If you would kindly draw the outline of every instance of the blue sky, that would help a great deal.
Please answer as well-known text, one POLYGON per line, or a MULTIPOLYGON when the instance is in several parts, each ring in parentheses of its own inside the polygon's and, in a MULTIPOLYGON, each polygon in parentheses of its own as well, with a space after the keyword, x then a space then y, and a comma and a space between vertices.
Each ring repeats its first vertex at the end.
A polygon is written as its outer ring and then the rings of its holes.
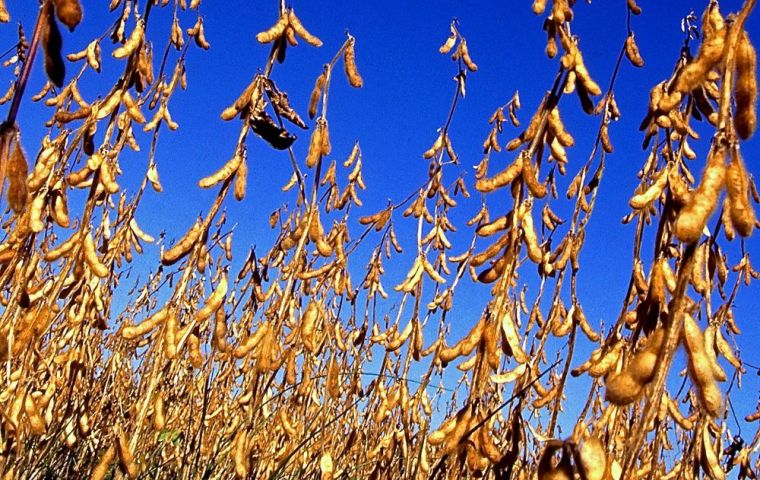
MULTIPOLYGON (((468 76, 466 97, 459 105, 452 124, 451 137, 462 163, 447 170, 451 178, 462 170, 474 194, 472 168, 482 157, 482 142, 489 130, 488 117, 518 89, 522 100, 521 121, 527 122, 557 72, 557 61, 544 56, 543 18, 532 15, 529 0, 515 2, 442 1, 438 2, 293 2, 293 6, 305 25, 325 42, 319 50, 304 44, 289 50, 286 63, 275 67, 273 79, 303 115, 314 80, 344 40, 347 29, 356 37, 356 58, 366 87, 353 90, 339 74, 331 86, 329 116, 334 158, 344 160, 357 138, 362 145, 367 191, 362 194, 364 207, 355 211, 357 216, 373 213, 413 192, 426 178, 428 164, 420 156, 436 138, 436 131, 445 121, 454 88, 455 64, 436 51, 448 34, 449 22, 456 17, 480 71, 468 76)), ((191 49, 187 57, 188 89, 173 96, 169 108, 181 129, 160 134, 157 157, 164 193, 146 195, 137 216, 144 229, 153 234, 165 229, 169 238, 180 236, 198 214, 209 207, 216 192, 199 190, 197 180, 215 170, 232 155, 240 124, 220 121, 219 113, 234 100, 264 63, 270 47, 257 44, 254 34, 269 27, 277 17, 277 1, 205 0, 201 9, 211 50, 191 49)), ((699 16, 707 1, 640 1, 644 14, 631 20, 646 67, 638 70, 625 61, 616 84, 616 96, 623 118, 610 128, 616 151, 609 158, 597 205, 587 231, 579 283, 579 298, 590 321, 610 325, 618 314, 630 271, 634 225, 622 225, 619 220, 630 211, 627 202, 639 182, 635 175, 645 160, 638 125, 645 112, 649 88, 670 75, 683 41, 679 19, 693 9, 699 16)), ((265 252, 274 237, 266 222, 270 212, 294 197, 278 191, 292 175, 288 156, 251 137, 249 141, 249 193, 243 203, 229 202, 229 218, 236 223, 235 246, 239 261, 252 242, 265 252)), ((581 39, 580 47, 592 76, 606 89, 619 49, 626 36, 625 2, 577 2, 572 29, 581 39)), ((571 173, 586 161, 599 119, 582 114, 576 98, 568 95, 560 105, 564 120, 578 142, 569 152, 571 173)), ((104 2, 84 1, 85 21, 74 33, 63 32, 65 53, 82 49, 94 35, 102 34, 117 17, 106 10, 104 2)), ((741 293, 736 303, 736 319, 745 332, 738 340, 747 361, 760 365, 760 356, 752 348, 760 339, 754 326, 760 290, 756 284, 741 293)), ((19 117, 24 143, 31 154, 44 132, 41 124, 50 114, 43 105, 29 103, 29 98, 44 82, 42 67, 37 65, 19 117)), ((488 295, 488 287, 467 285, 459 294, 459 305, 452 315, 452 339, 458 339, 476 321, 488 295)), ((121 71, 121 64, 107 59, 99 76, 90 71, 81 82, 86 99, 104 94, 121 71)), ((143 153, 126 155, 120 164, 125 173, 120 181, 127 189, 136 187, 147 165, 148 136, 140 135, 143 153)), ((148 34, 160 56, 167 41, 171 9, 154 9, 148 34)), ((460 229, 455 255, 465 249, 472 231, 463 224, 477 209, 481 200, 475 195, 451 216, 460 229)), ((741 147, 750 172, 759 174, 760 141, 757 136, 741 147)), ((758 394, 753 370, 748 371, 740 416, 752 411, 758 394)), ((21 20, 30 36, 36 8, 29 1, 23 8, 10 5, 13 22, 21 20)), ((387 290, 405 274, 411 260, 407 257, 388 269, 387 290)), ((138 271, 156 265, 158 249, 149 249, 136 263, 138 271)), ((294 132, 300 135, 293 148, 302 163, 308 142, 308 132, 294 132)), ((15 27, 0 27, 0 47, 14 44, 15 27)), ((751 38, 760 39, 760 12, 756 12, 747 24, 751 38)), ((709 143, 710 129, 701 127, 702 139, 691 144, 703 155, 709 143)), ((398 233, 402 239, 413 234, 416 224, 398 219, 398 233)), ((515 158, 508 152, 492 157, 492 170, 515 158)), ((524 266, 530 297, 536 291, 532 266, 524 266)), ((753 258, 760 258, 756 234, 746 245, 753 258)), ((739 9, 739 0, 721 2, 723 13, 739 9)), ((567 212, 570 204, 562 197, 552 203, 560 213, 567 212)), ((738 261, 738 240, 728 248, 730 263, 738 261)), ((500 207, 499 194, 488 197, 488 204, 495 213, 500 207)), ((644 252, 651 257, 653 230, 644 240, 644 252)), ((181 14, 185 29, 194 23, 193 12, 181 14)), ((578 364, 591 346, 582 338, 578 364)), ((10 84, 11 74, 7 70, 0 74, 0 85, 10 84)), ((521 132, 507 128, 502 143, 521 132)), ((362 261, 356 263, 356 278, 364 268, 362 261)), ((692 169, 696 175, 701 169, 699 158, 692 169)), ((113 48, 105 41, 104 58, 113 48)), ((561 192, 571 178, 560 180, 561 192)))

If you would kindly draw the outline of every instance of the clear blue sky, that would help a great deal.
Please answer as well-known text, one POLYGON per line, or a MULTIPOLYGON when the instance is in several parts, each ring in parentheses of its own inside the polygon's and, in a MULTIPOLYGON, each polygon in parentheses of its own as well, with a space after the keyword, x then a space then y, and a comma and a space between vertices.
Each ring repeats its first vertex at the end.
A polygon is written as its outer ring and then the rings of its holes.
MULTIPOLYGON (((403 199, 424 181, 428 166, 420 154, 429 147, 446 118, 454 86, 455 65, 438 51, 453 17, 457 17, 479 71, 468 76, 467 97, 459 104, 450 133, 472 188, 472 167, 480 161, 489 115, 518 89, 524 106, 518 117, 526 123, 555 76, 558 62, 544 56, 543 19, 532 14, 529 0, 504 2, 449 1, 435 2, 294 2, 294 8, 307 27, 325 42, 320 50, 304 45, 289 50, 286 63, 275 67, 273 78, 290 96, 291 104, 305 115, 307 100, 317 74, 340 46, 347 28, 356 38, 357 64, 366 84, 362 90, 351 89, 340 75, 332 85, 329 117, 334 157, 342 161, 359 138, 364 154, 364 177, 369 190, 361 195, 366 205, 354 213, 365 215, 381 209, 389 199, 403 199)), ((173 96, 169 109, 181 129, 160 134, 157 160, 165 193, 148 193, 137 216, 145 230, 155 234, 165 229, 169 238, 180 236, 199 212, 208 208, 216 192, 199 190, 197 180, 218 168, 232 153, 240 124, 220 121, 219 113, 234 100, 265 61, 270 47, 257 44, 254 34, 270 26, 277 17, 277 1, 204 0, 202 10, 211 51, 192 48, 187 57, 188 89, 173 96)), ((617 151, 610 156, 583 252, 579 286, 579 297, 589 319, 609 325, 617 316, 627 284, 634 230, 633 225, 621 225, 620 219, 630 211, 627 202, 638 183, 636 175, 644 160, 638 124, 645 113, 649 88, 670 75, 683 40, 679 19, 693 9, 699 16, 707 1, 639 1, 645 12, 631 21, 646 67, 638 70, 624 62, 615 90, 622 117, 610 130, 617 151)), ((292 198, 278 191, 292 174, 286 152, 273 151, 253 136, 249 141, 249 192, 243 203, 229 203, 229 219, 239 224, 234 239, 240 257, 251 242, 266 251, 273 237, 266 220, 271 211, 292 198)), ((605 88, 625 35, 625 1, 577 2, 572 29, 581 39, 581 48, 592 76, 605 88)), ((582 114, 575 95, 562 100, 561 111, 578 144, 569 151, 571 173, 586 160, 599 119, 582 114)), ((760 365, 760 356, 753 347, 760 339, 755 326, 760 288, 755 284, 738 295, 736 318, 744 333, 739 339, 746 360, 760 365)), ((78 51, 116 19, 103 2, 85 1, 85 22, 75 33, 64 32, 64 52, 78 51)), ((19 118, 25 145, 31 154, 44 132, 42 122, 50 115, 45 106, 30 104, 29 98, 44 82, 41 65, 37 66, 19 118)), ((477 318, 489 291, 486 286, 463 287, 453 316, 453 338, 459 338, 477 318)), ((99 77, 90 72, 82 82, 86 99, 105 94, 122 67, 108 59, 99 77)), ((147 166, 148 136, 140 135, 143 153, 125 156, 120 164, 126 173, 119 183, 134 189, 147 166)), ((155 8, 148 32, 159 56, 167 40, 171 9, 155 8)), ((455 254, 465 249, 472 231, 463 224, 480 204, 476 194, 452 218, 461 227, 455 254)), ((9 4, 13 22, 21 20, 30 36, 37 2, 9 4)), ((750 172, 759 174, 760 142, 757 135, 741 147, 750 172)), ((745 381, 741 416, 752 410, 757 397, 757 378, 751 370, 745 381)), ((408 260, 388 269, 387 290, 407 271, 408 260)), ((760 11, 756 11, 747 24, 752 39, 760 42, 760 11)), ((14 44, 15 27, 0 27, 0 46, 14 44)), ((156 264, 158 249, 146 249, 146 255, 136 263, 146 269, 156 264)), ((296 153, 302 160, 308 143, 308 132, 297 132, 296 153)), ((703 155, 709 142, 709 129, 701 128, 702 140, 691 144, 703 155)), ((509 152, 492 157, 492 170, 514 158, 509 152)), ((400 237, 409 236, 416 226, 398 219, 400 237)), ((760 259, 757 234, 746 244, 753 257, 760 259)), ((740 1, 721 1, 723 13, 739 9, 740 1)), ((732 264, 738 260, 738 240, 728 249, 732 264)), ((185 29, 195 23, 192 12, 181 16, 185 29)), ((493 211, 500 209, 497 194, 487 200, 493 211)), ((644 253, 651 255, 651 231, 644 242, 644 253)), ((8 85, 12 75, 6 70, 0 79, 0 85, 8 85)), ((559 211, 570 206, 562 196, 555 204, 559 211)), ((583 338, 577 364, 590 346, 583 338)), ((517 129, 507 129, 502 142, 520 133, 517 129)), ((104 43, 104 58, 114 47, 104 43)), ((571 177, 560 180, 561 192, 571 177)), ((535 283, 530 283, 529 297, 535 292, 535 283)))

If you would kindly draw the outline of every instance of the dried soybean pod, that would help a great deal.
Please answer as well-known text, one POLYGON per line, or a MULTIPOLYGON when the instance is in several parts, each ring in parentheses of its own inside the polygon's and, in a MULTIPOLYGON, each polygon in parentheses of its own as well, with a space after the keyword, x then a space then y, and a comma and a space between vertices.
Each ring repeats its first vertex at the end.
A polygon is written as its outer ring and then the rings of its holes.
POLYGON ((109 473, 111 464, 114 460, 116 456, 116 449, 114 445, 111 445, 104 453, 99 462, 92 471, 90 478, 90 480, 104 480, 107 474, 109 473))
POLYGON ((92 68, 97 72, 100 73, 101 69, 101 50, 100 43, 98 39, 91 42, 87 47, 85 51, 85 55, 87 60, 88 65, 92 68))
POLYGON ((631 33, 627 38, 625 42, 625 52, 626 56, 633 65, 637 67, 644 67, 644 61, 640 54, 638 47, 635 41, 635 37, 632 31, 631 33))
POLYGON ((517 149, 524 143, 532 141, 537 133, 542 120, 546 104, 546 96, 539 105, 535 113, 531 118, 527 127, 519 136, 508 143, 505 148, 509 151, 517 149))
POLYGON ((326 387, 330 397, 334 399, 340 398, 340 366, 334 354, 330 359, 328 365, 328 369, 326 383, 326 387))
POLYGON ((273 26, 268 29, 257 34, 256 37, 257 41, 263 44, 270 43, 275 40, 281 37, 284 33, 288 25, 288 18, 287 14, 284 14, 279 17, 277 21, 273 26))
POLYGON ((428 159, 432 158, 443 148, 444 144, 444 140, 445 140, 443 131, 441 132, 436 139, 431 147, 423 153, 423 158, 428 159))
POLYGON ((509 383, 515 381, 525 373, 527 366, 526 364, 521 364, 516 367, 510 371, 503 372, 500 374, 491 374, 490 378, 493 383, 500 384, 509 383))
POLYGON ((315 301, 310 301, 305 312, 304 312, 301 324, 301 336, 305 349, 311 353, 316 353, 318 346, 317 340, 314 336, 317 326, 321 309, 320 305, 315 301))
POLYGON ((306 30, 292 8, 288 12, 288 18, 290 26, 294 29, 296 33, 308 43, 315 47, 322 47, 322 41, 318 38, 306 30))
POLYGON ((647 341, 645 347, 636 353, 633 357, 628 367, 631 375, 635 380, 642 384, 648 383, 653 379, 660 351, 664 340, 665 332, 663 327, 659 327, 647 337, 647 341))
POLYGON ((724 337, 720 328, 716 328, 715 335, 715 346, 718 350, 734 368, 738 369, 742 369, 742 364, 740 360, 735 356, 733 350, 730 345, 724 337))
POLYGON ((672 293, 676 290, 677 284, 677 278, 668 261, 666 259, 662 262, 661 267, 667 290, 672 293))
POLYGON ((501 277, 507 265, 507 255, 502 255, 499 259, 495 261, 491 267, 478 274, 477 281, 488 284, 488 283, 492 283, 501 277))
POLYGON ((195 315, 195 319, 200 323, 208 320, 211 316, 223 303, 228 287, 227 274, 223 273, 216 287, 206 300, 204 305, 195 315))
POLYGON ((466 40, 462 37, 459 49, 461 49, 461 56, 462 60, 467 68, 472 72, 476 72, 478 69, 478 67, 471 58, 468 49, 466 40))
POLYGON ((707 243, 703 243, 695 248, 694 254, 693 267, 690 273, 690 281, 697 292, 702 295, 709 295, 710 287, 706 273, 709 250, 709 246, 707 243))
POLYGON ((504 338, 511 351, 512 355, 518 363, 523 364, 530 359, 522 347, 519 340, 519 333, 517 327, 511 314, 508 311, 502 318, 501 323, 501 327, 504 338))
POLYGON ((736 232, 731 221, 730 214, 731 208, 730 203, 727 197, 723 201, 723 211, 721 215, 721 222, 723 226, 725 236, 727 240, 731 241, 735 238, 736 232))
POLYGON ((326 121, 321 117, 320 117, 310 139, 310 143, 306 159, 306 164, 308 168, 312 168, 317 165, 322 156, 322 152, 324 140, 324 136, 326 132, 326 121))
POLYGON ((646 278, 644 271, 643 265, 640 259, 635 259, 633 273, 633 283, 635 287, 639 294, 644 295, 648 292, 649 288, 649 284, 646 278))
POLYGON ((213 339, 214 344, 220 352, 226 352, 228 347, 226 336, 227 336, 227 332, 226 313, 223 307, 216 310, 213 339))
POLYGON ((675 84, 675 92, 689 92, 705 81, 708 73, 723 60, 724 54, 727 29, 722 16, 719 11, 718 3, 708 5, 703 16, 703 41, 695 58, 679 71, 675 84))
POLYGON ((570 254, 570 258, 573 270, 577 272, 580 268, 580 264, 579 262, 581 249, 582 249, 585 239, 585 229, 581 229, 578 233, 574 240, 572 244, 572 249, 570 254))
POLYGON ((670 169, 668 176, 668 183, 673 200, 680 206, 683 206, 690 202, 691 193, 684 180, 679 173, 676 167, 670 169))
POLYGON ((52 169, 58 158, 58 150, 54 143, 49 145, 45 146, 39 155, 31 174, 26 181, 29 190, 35 192, 46 182, 52 169))
POLYGON ((202 188, 209 188, 227 179, 236 172, 244 160, 243 156, 237 151, 234 156, 229 160, 217 171, 211 175, 201 179, 198 184, 202 188))
POLYGON ((446 439, 441 452, 442 455, 446 455, 453 452, 457 447, 461 441, 465 433, 470 427, 472 418, 474 418, 472 414, 472 408, 465 407, 465 410, 461 417, 458 416, 455 428, 446 439))
POLYGON ((32 232, 37 233, 41 232, 45 227, 46 223, 43 217, 45 210, 47 196, 43 191, 34 197, 31 203, 28 216, 29 226, 32 232))
POLYGON ((531 194, 535 197, 540 199, 546 196, 547 192, 546 186, 538 181, 529 156, 527 155, 522 155, 522 177, 531 194))
POLYGON ((24 396, 24 408, 30 428, 30 433, 33 435, 44 435, 46 431, 46 425, 44 420, 40 414, 40 412, 34 399, 29 393, 24 396))
MULTIPOLYGON (((711 439, 710 430, 710 424, 706 422, 702 427, 702 445, 700 462, 703 470, 706 474, 706 476, 713 480, 724 480, 726 477, 726 473, 716 452, 711 439)), ((720 445, 720 439, 717 440, 718 445, 720 445)), ((744 477, 740 473, 740 478, 744 477)))
POLYGON ((607 379, 606 386, 605 399, 614 405, 623 406, 630 404, 640 397, 643 390, 643 385, 639 382, 628 372, 624 370, 620 373, 614 374, 607 379))
POLYGON ((315 209, 313 212, 308 231, 309 239, 316 244, 318 253, 324 257, 328 257, 332 256, 333 250, 330 244, 324 239, 324 230, 320 219, 319 210, 315 209))
POLYGON ((484 222, 479 225, 476 230, 477 235, 483 237, 487 237, 495 234, 505 230, 511 227, 511 215, 504 215, 490 221, 484 222))
POLYGON ((668 260, 662 257, 655 261, 650 277, 649 288, 649 297, 652 302, 664 305, 666 302, 666 280, 663 265, 668 260))
POLYGON ((614 146, 609 135, 609 122, 604 122, 600 130, 600 139, 602 146, 603 150, 607 153, 613 153, 614 149, 614 146))
POLYGON ((327 71, 326 66, 323 72, 316 78, 315 85, 310 95, 308 107, 308 112, 309 118, 313 119, 316 115, 317 108, 319 99, 320 99, 326 81, 327 71))
POLYGON ((169 267, 188 254, 195 245, 199 239, 203 229, 201 222, 196 222, 180 240, 170 249, 164 252, 161 259, 162 264, 169 267))
POLYGON ((694 426, 692 421, 687 418, 683 417, 675 401, 666 394, 664 398, 667 403, 667 409, 668 413, 671 417, 682 429, 687 430, 691 430, 694 426))
POLYGON ((439 445, 454 434, 460 424, 467 424, 467 419, 469 419, 470 407, 468 406, 464 406, 454 415, 445 420, 438 429, 428 435, 427 440, 431 445, 439 445))
POLYGON ((195 332, 191 332, 187 338, 188 352, 188 359, 191 365, 196 369, 202 369, 204 364, 204 358, 201 352, 200 347, 200 339, 195 332))
POLYGON ((458 350, 460 355, 465 356, 470 354, 478 346, 486 328, 486 319, 483 315, 468 334, 454 346, 458 350))
POLYGON ((361 88, 363 85, 363 80, 358 71, 355 60, 355 40, 352 36, 348 41, 343 57, 345 70, 349 83, 353 88, 361 88))
POLYGON ((80 238, 80 234, 77 230, 70 238, 65 241, 60 245, 47 252, 43 258, 48 262, 52 262, 56 260, 62 256, 67 255, 71 251, 75 244, 79 242, 80 238))
POLYGON ((448 54, 454 46, 456 42, 457 36, 456 32, 454 28, 452 24, 450 36, 446 39, 445 43, 438 49, 441 54, 448 54))
POLYGON ((492 258, 502 250, 507 244, 509 240, 509 236, 507 234, 503 234, 497 241, 490 245, 487 249, 471 258, 470 263, 473 267, 477 267, 483 264, 492 258))
POLYGON ((106 192, 113 194, 117 192, 120 188, 114 177, 114 173, 115 165, 113 165, 108 161, 104 159, 101 163, 99 167, 99 171, 100 175, 99 178, 106 192))
POLYGON ((90 185, 90 182, 87 182, 87 180, 92 174, 92 170, 86 165, 76 171, 69 173, 66 177, 66 182, 73 187, 77 187, 81 188, 90 185))
POLYGON ((106 278, 110 272, 109 268, 101 262, 96 251, 94 240, 90 231, 84 238, 83 251, 85 260, 94 274, 101 278, 106 278))
MULTIPOLYGON (((589 375, 596 378, 606 375, 615 365, 618 361, 624 345, 623 342, 618 341, 602 355, 603 348, 599 348, 592 355, 590 364, 588 368, 589 375), (595 358, 598 352, 598 358, 595 358)), ((579 376, 574 374, 573 376, 579 376)))
POLYGON ((67 229, 70 225, 67 201, 67 196, 62 185, 60 189, 55 191, 52 200, 52 208, 50 213, 54 221, 60 226, 67 229))
POLYGON ((152 236, 143 231, 138 224, 134 216, 129 222, 130 229, 135 236, 139 239, 147 243, 152 243, 156 240, 152 236))
POLYGON ((45 59, 45 70, 48 77, 52 84, 60 89, 63 85, 65 74, 65 66, 61 52, 62 48, 62 37, 54 17, 54 10, 52 2, 44 2, 40 15, 43 17, 41 40, 45 59))
POLYGON ((421 255, 421 262, 424 270, 430 277, 434 281, 441 284, 446 283, 446 279, 439 273, 435 269, 432 264, 428 261, 425 255, 421 255))
POLYGON ((442 348, 437 351, 437 361, 444 363, 448 363, 461 356, 460 347, 461 342, 449 347, 442 348))
POLYGON ((248 478, 249 466, 249 458, 247 457, 248 449, 248 435, 246 429, 244 428, 239 429, 232 444, 232 452, 235 468, 235 474, 237 478, 242 479, 248 478))
POLYGON ((757 54, 745 30, 739 40, 736 52, 736 79, 734 91, 736 110, 734 121, 735 128, 740 138, 747 139, 752 136, 757 126, 757 54))
POLYGON ((575 451, 576 465, 580 471, 582 480, 601 480, 612 477, 607 477, 609 468, 609 461, 603 444, 597 436, 589 436, 584 439, 579 447, 575 451))
POLYGON ((206 244, 202 243, 199 250, 198 255, 197 268, 199 273, 204 274, 207 266, 210 261, 210 256, 208 252, 208 248, 206 244))
POLYGON ((122 335, 125 339, 130 340, 143 336, 151 331, 166 320, 169 309, 167 305, 137 325, 124 327, 121 332, 122 335))
POLYGON ((523 171, 523 165, 519 158, 518 158, 503 170, 492 177, 478 179, 476 182, 475 188, 482 193, 488 193, 504 186, 511 184, 523 171))
MULTIPOLYGON (((573 319, 581 328, 581 329, 590 341, 595 343, 599 341, 600 337, 599 333, 595 331, 588 321, 582 308, 580 304, 575 304, 573 310, 573 319)), ((571 249, 567 248, 564 250, 568 251, 571 249)))
POLYGON ((717 146, 712 149, 709 155, 707 163, 700 185, 691 197, 689 203, 680 211, 676 221, 674 232, 678 239, 686 243, 694 243, 700 238, 710 216, 714 211, 725 182, 726 169, 725 164, 725 147, 717 146))
POLYGON ((555 36, 555 34, 551 32, 555 30, 553 22, 546 22, 550 25, 552 25, 552 30, 547 30, 547 42, 545 50, 546 55, 550 58, 555 58, 558 52, 557 42, 555 36))
MULTIPOLYGON (((478 429, 477 445, 481 454, 487 458, 491 462, 496 464, 500 462, 503 456, 500 450, 496 445, 490 432, 492 428, 492 423, 485 423, 487 424, 478 429)), ((487 464, 481 470, 488 468, 487 464)), ((479 418, 479 421, 483 421, 483 418, 479 418)))
POLYGON ((254 333, 250 335, 237 347, 233 351, 233 356, 236 358, 243 358, 261 343, 262 339, 269 333, 270 327, 269 322, 263 322, 254 333))
POLYGON ((123 429, 118 424, 114 428, 116 439, 116 451, 120 467, 123 473, 126 473, 130 479, 135 479, 139 474, 139 468, 135 462, 133 454, 129 446, 128 439, 123 429))
POLYGON ((543 250, 539 244, 534 226, 530 205, 528 205, 523 215, 521 221, 524 235, 524 239, 526 246, 529 259, 537 264, 541 264, 543 261, 543 250))
MULTIPOLYGON (((571 260, 572 254, 575 247, 575 242, 574 238, 570 236, 566 236, 560 243, 560 244, 550 258, 551 267, 556 271, 561 271, 565 269, 568 261, 571 260)), ((588 323, 585 316, 582 311, 573 313, 578 316, 576 321, 580 322, 580 325, 585 334, 594 342, 598 341, 597 335, 588 323)))
POLYGON ((234 186, 234 195, 237 201, 241 201, 245 196, 247 184, 247 179, 248 169, 247 162, 244 158, 237 170, 234 186))
POLYGON ((179 325, 177 317, 177 312, 172 309, 168 313, 165 321, 164 340, 164 353, 168 359, 174 359, 177 354, 177 346, 179 325))
POLYGON ((580 189, 582 179, 579 171, 579 174, 575 176, 568 187, 566 194, 566 198, 570 199, 574 198, 578 193, 580 189))
POLYGON ((717 359, 715 337, 716 339, 716 331, 717 327, 713 324, 709 324, 705 330, 704 335, 704 349, 714 376, 717 381, 725 382, 727 379, 726 373, 720 365, 717 359))
POLYGON ((28 166, 27 160, 20 143, 16 142, 10 157, 8 161, 6 174, 9 182, 7 197, 8 202, 12 209, 17 213, 21 212, 27 205, 29 193, 27 184, 28 166))
POLYGON ((668 183, 670 169, 666 167, 659 171, 656 175, 653 183, 643 192, 633 196, 629 201, 629 205, 633 208, 639 210, 647 207, 650 203, 659 198, 668 183))
POLYGON ((165 414, 164 409, 164 403, 163 394, 160 392, 158 392, 154 401, 153 408, 153 412, 152 421, 154 429, 159 432, 163 430, 165 426, 166 422, 165 414))
MULTIPOLYGON (((491 321, 484 327, 483 338, 483 342, 486 358, 489 366, 493 372, 498 371, 502 352, 499 346, 500 334, 500 323, 495 321, 491 321)), ((421 330, 420 326, 416 327, 421 330)))
POLYGON ((138 20, 136 25, 125 44, 115 49, 112 55, 118 59, 125 58, 131 55, 139 49, 142 45, 144 37, 144 24, 143 20, 138 20))
POLYGON ((222 112, 221 117, 223 120, 227 121, 231 120, 246 109, 252 102, 255 94, 258 99, 259 91, 257 90, 260 86, 260 82, 254 79, 239 96, 232 105, 228 107, 222 112))
POLYGON ((731 155, 731 160, 726 171, 726 181, 727 196, 729 204, 729 216, 733 227, 741 236, 746 237, 750 236, 755 225, 756 219, 754 209, 749 198, 749 181, 747 172, 740 154, 737 148, 732 148, 731 155))
POLYGON ((68 27, 72 32, 81 21, 83 16, 82 8, 78 0, 53 0, 55 7, 57 17, 62 23, 68 27))
MULTIPOLYGON (((576 84, 576 89, 578 90, 578 94, 588 97, 588 95, 596 96, 602 93, 600 86, 592 79, 586 67, 581 53, 579 49, 575 48, 574 55, 575 64, 574 68, 577 77, 576 84)), ((585 99, 581 98, 582 103, 589 102, 589 98, 585 99)), ((584 107, 584 110, 588 111, 588 107, 584 107)), ((591 108, 593 111, 593 106, 591 108)))
POLYGON ((701 403, 708 413, 714 417, 719 416, 722 402, 722 393, 716 384, 714 374, 705 351, 703 333, 690 314, 686 313, 683 316, 683 330, 682 335, 684 344, 688 354, 688 370, 692 379, 701 403))
POLYGON ((548 125, 551 131, 562 146, 567 147, 572 147, 574 144, 574 139, 570 133, 565 128, 560 116, 559 109, 555 107, 552 108, 547 117, 548 125))

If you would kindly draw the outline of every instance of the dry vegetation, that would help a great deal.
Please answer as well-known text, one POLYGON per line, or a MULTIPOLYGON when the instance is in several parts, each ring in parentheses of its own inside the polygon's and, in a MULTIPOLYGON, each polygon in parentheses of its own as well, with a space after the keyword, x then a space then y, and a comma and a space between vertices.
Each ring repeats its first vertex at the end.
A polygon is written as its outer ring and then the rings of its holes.
MULTIPOLYGON (((533 12, 545 17, 546 54, 560 65, 556 80, 522 127, 518 94, 494 112, 474 181, 456 176, 458 159, 448 131, 468 76, 478 69, 456 22, 439 52, 452 56, 458 78, 449 114, 428 152, 429 176, 404 200, 358 219, 351 215, 364 189, 361 146, 357 143, 345 162, 332 160, 327 108, 332 81, 362 87, 351 34, 318 75, 304 119, 270 77, 296 45, 322 46, 292 9, 281 5, 279 20, 255 38, 272 50, 239 98, 220 115, 241 125, 237 145, 229 145, 230 159, 198 184, 219 192, 205 214, 190 226, 170 225, 179 240, 162 248, 160 269, 129 291, 120 285, 122 269, 155 240, 138 226, 140 199, 162 189, 154 156, 159 131, 177 129, 169 103, 186 85, 184 57, 189 48, 209 48, 200 14, 193 25, 182 25, 180 13, 196 12, 201 0, 110 1, 115 26, 81 52, 64 55, 63 44, 82 19, 78 0, 43 0, 31 39, 20 32, 14 86, 0 101, 10 103, 0 134, 0 177, 7 179, 0 260, 0 360, 0 471, 3 478, 495 478, 582 479, 726 477, 753 478, 760 436, 740 441, 728 427, 729 397, 744 368, 731 339, 740 334, 731 305, 743 286, 759 276, 746 254, 728 259, 726 243, 750 236, 757 222, 752 204, 759 196, 742 160, 740 143, 756 130, 757 56, 744 28, 755 1, 728 17, 713 1, 704 10, 697 42, 691 34, 670 78, 651 87, 649 111, 641 125, 646 153, 627 217, 636 238, 628 292, 615 322, 606 329, 585 315, 576 291, 580 255, 611 146, 609 130, 620 115, 615 102, 615 78, 621 69, 644 66, 631 30, 606 91, 595 81, 570 30, 572 0, 533 1, 533 12), (247 144, 263 141, 290 154, 294 174, 284 190, 293 208, 275 211, 268 221, 278 237, 264 254, 254 251, 232 271, 232 237, 223 208, 228 201, 249 201, 247 144), (445 338, 458 287, 467 281, 492 289, 490 299, 463 339, 445 338), (51 108, 44 144, 21 149, 16 114, 24 101, 42 101, 51 108), (562 121, 562 111, 577 108, 576 95, 584 112, 600 120, 586 163, 567 160, 576 132, 562 121), (591 377, 582 411, 566 438, 556 438, 563 401, 574 377, 591 377), (138 148, 137 129, 150 162, 141 185, 131 191, 119 184, 122 152, 138 148), (120 59, 123 72, 114 86, 84 95, 77 86, 84 76, 97 76, 105 54, 120 59), (695 121, 715 127, 702 175, 693 175, 695 121), (405 280, 391 288, 383 285, 384 263, 401 261, 402 244, 413 253, 405 280), (468 189, 482 194, 480 212, 465 225, 454 225, 449 214, 470 197, 468 189), (23 96, 35 58, 43 62, 49 81, 42 92, 23 96), (667 389, 666 378, 682 345, 688 372, 680 389, 667 389), (291 128, 311 129, 308 154, 303 160, 293 155, 291 128), (151 10, 173 9, 172 31, 152 31, 151 10), (460 390, 439 388, 442 371, 461 370, 460 390), (520 273, 537 269, 541 287, 533 293, 522 288, 520 273), (456 229, 472 232, 470 246, 452 246, 447 236, 456 229), (398 239, 393 224, 414 221, 418 237, 398 239), (589 359, 574 356, 576 344, 597 344, 589 359), (354 260, 360 244, 373 251, 366 267, 354 260), (116 294, 130 297, 121 313, 110 308, 116 294), (553 212, 568 201, 573 215, 563 220, 553 212), (557 192, 557 177, 571 178, 566 194, 557 192), (506 143, 504 130, 512 125, 522 133, 506 143), (68 211, 69 197, 79 197, 80 212, 68 211), (644 262, 642 249, 654 251, 653 262, 644 262), (368 362, 380 367, 368 378, 368 362)), ((628 0, 629 30, 641 10, 628 0)), ((97 15, 107 14, 104 2, 90 2, 97 15)), ((0 21, 10 20, 0 1, 0 21)))

